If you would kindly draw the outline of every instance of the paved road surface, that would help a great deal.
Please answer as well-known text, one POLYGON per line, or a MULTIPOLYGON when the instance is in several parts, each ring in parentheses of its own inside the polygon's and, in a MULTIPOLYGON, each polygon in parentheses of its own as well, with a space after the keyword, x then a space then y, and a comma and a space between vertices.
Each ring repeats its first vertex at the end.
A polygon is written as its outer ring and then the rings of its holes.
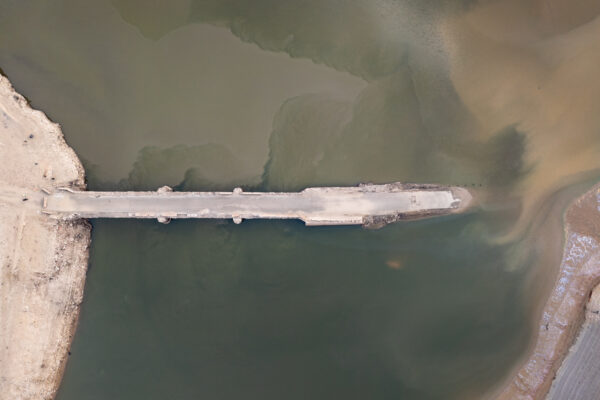
POLYGON ((276 219, 297 218, 303 220, 308 225, 332 225, 363 224, 367 216, 396 216, 400 214, 418 216, 456 212, 465 208, 471 198, 466 189, 430 187, 423 189, 407 189, 397 184, 354 187, 310 188, 298 193, 279 193, 243 192, 237 189, 232 192, 86 192, 59 191, 43 197, 44 211, 56 217, 69 218, 158 218, 165 223, 171 218, 215 218, 234 219, 238 224, 241 220, 259 218, 276 219))

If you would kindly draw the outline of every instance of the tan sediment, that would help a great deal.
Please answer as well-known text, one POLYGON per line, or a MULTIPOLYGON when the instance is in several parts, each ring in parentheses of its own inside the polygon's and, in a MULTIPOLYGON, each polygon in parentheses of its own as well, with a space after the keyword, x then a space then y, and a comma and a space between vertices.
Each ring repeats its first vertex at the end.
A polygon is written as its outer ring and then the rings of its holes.
POLYGON ((598 2, 583 1, 576 5, 565 0, 508 0, 483 2, 464 13, 448 18, 440 25, 448 60, 449 75, 461 101, 476 122, 477 127, 472 140, 488 140, 505 127, 513 125, 526 136, 526 151, 523 160, 528 172, 513 192, 521 198, 523 213, 506 241, 514 239, 524 232, 536 211, 549 195, 564 186, 577 174, 600 167, 598 133, 600 115, 596 110, 600 95, 600 81, 594 78, 600 63, 600 19, 598 2), (570 8, 572 13, 556 14, 570 8))
MULTIPOLYGON (((532 228, 531 224, 542 207, 559 191, 577 180, 578 176, 597 170, 600 165, 598 131, 600 116, 595 110, 600 99, 600 85, 595 77, 600 61, 600 5, 597 1, 537 0, 484 1, 465 12, 445 19, 441 27, 451 80, 459 97, 479 126, 473 138, 486 141, 504 127, 514 124, 526 137, 525 164, 529 171, 511 193, 520 199, 522 207, 518 223, 498 241, 508 242, 527 237, 529 249, 535 246, 530 236, 538 235, 543 259, 534 279, 545 282, 535 284, 536 295, 541 295, 560 258, 554 259, 559 240, 552 233, 561 229, 532 228)), ((600 276, 599 267, 587 259, 569 260, 570 251, 584 252, 588 258, 595 251, 577 240, 597 240, 600 229, 597 225, 588 230, 589 224, 598 218, 599 211, 593 208, 593 194, 578 199, 565 216, 564 247, 556 282, 545 305, 540 322, 535 330, 540 331, 530 355, 497 397, 501 399, 540 399, 544 397, 560 364, 580 327, 587 297, 600 276)))
POLYGON ((23 97, 15 92, 6 78, 0 75, 0 222, 0 398, 13 400, 26 399, 51 399, 55 396, 67 358, 83 294, 88 258, 90 226, 84 221, 62 221, 51 219, 39 212, 39 207, 24 199, 28 193, 64 186, 84 187, 84 171, 74 152, 65 142, 59 126, 53 123, 41 112, 32 110, 23 97), (18 202, 14 203, 14 196, 21 197, 18 202))
POLYGON ((512 380, 500 393, 496 398, 500 400, 517 399, 543 399, 548 392, 556 373, 580 329, 584 316, 584 311, 592 290, 600 281, 600 183, 574 202, 568 209, 565 215, 565 242, 561 264, 556 282, 549 298, 545 305, 538 330, 535 346, 526 361, 520 368, 512 380))

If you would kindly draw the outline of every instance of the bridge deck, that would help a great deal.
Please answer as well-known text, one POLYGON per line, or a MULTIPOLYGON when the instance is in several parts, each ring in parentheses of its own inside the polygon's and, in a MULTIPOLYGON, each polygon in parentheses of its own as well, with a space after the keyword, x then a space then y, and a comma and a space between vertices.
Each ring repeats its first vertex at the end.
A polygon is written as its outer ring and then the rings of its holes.
POLYGON ((297 193, 253 192, 243 192, 239 189, 229 192, 123 192, 59 191, 48 195, 44 201, 44 212, 60 218, 156 218, 166 223, 170 218, 219 218, 236 220, 261 218, 276 219, 299 218, 309 225, 330 225, 363 224, 368 217, 394 217, 400 215, 422 216, 459 211, 468 205, 471 196, 463 188, 447 188, 431 186, 408 189, 399 184, 350 187, 309 188, 297 193))

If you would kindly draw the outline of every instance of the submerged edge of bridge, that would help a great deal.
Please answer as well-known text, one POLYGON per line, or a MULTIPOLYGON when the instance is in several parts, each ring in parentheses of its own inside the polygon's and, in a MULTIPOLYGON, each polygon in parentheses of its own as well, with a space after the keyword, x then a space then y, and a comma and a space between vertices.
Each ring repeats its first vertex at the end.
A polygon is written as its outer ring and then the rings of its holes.
POLYGON ((472 204, 473 198, 468 190, 461 187, 421 184, 390 183, 386 184, 362 184, 352 187, 311 187, 299 192, 245 192, 239 187, 230 192, 175 192, 166 185, 153 192, 111 192, 79 191, 64 187, 52 193, 46 192, 42 200, 42 212, 58 219, 95 218, 133 218, 156 219, 162 223, 169 223, 172 219, 195 218, 230 219, 239 224, 245 219, 300 219, 308 226, 331 225, 362 225, 369 228, 377 228, 399 220, 423 218, 462 212, 472 204))

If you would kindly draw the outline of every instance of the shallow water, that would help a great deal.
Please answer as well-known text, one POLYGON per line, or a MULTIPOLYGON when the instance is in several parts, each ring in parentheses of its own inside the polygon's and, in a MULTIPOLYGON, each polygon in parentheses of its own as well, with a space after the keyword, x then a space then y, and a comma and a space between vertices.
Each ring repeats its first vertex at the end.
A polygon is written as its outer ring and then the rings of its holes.
POLYGON ((59 399, 268 398, 387 398, 432 399, 477 398, 503 379, 531 341, 532 292, 543 294, 545 290, 525 286, 537 256, 548 252, 543 241, 534 246, 531 238, 546 233, 529 227, 558 190, 595 175, 600 167, 599 114, 591 112, 600 99, 600 85, 590 78, 598 65, 596 7, 554 5, 565 18, 547 12, 543 2, 490 1, 479 4, 467 1, 193 1, 147 2, 127 0, 79 2, 73 0, 16 2, 0 0, 0 66, 19 91, 61 125, 67 139, 84 161, 90 189, 154 189, 167 183, 180 190, 231 189, 235 184, 259 190, 296 190, 311 185, 401 181, 464 184, 478 192, 482 207, 469 214, 393 225, 376 232, 353 228, 306 228, 297 222, 244 222, 178 221, 166 226, 146 221, 95 221, 86 295, 59 399))

